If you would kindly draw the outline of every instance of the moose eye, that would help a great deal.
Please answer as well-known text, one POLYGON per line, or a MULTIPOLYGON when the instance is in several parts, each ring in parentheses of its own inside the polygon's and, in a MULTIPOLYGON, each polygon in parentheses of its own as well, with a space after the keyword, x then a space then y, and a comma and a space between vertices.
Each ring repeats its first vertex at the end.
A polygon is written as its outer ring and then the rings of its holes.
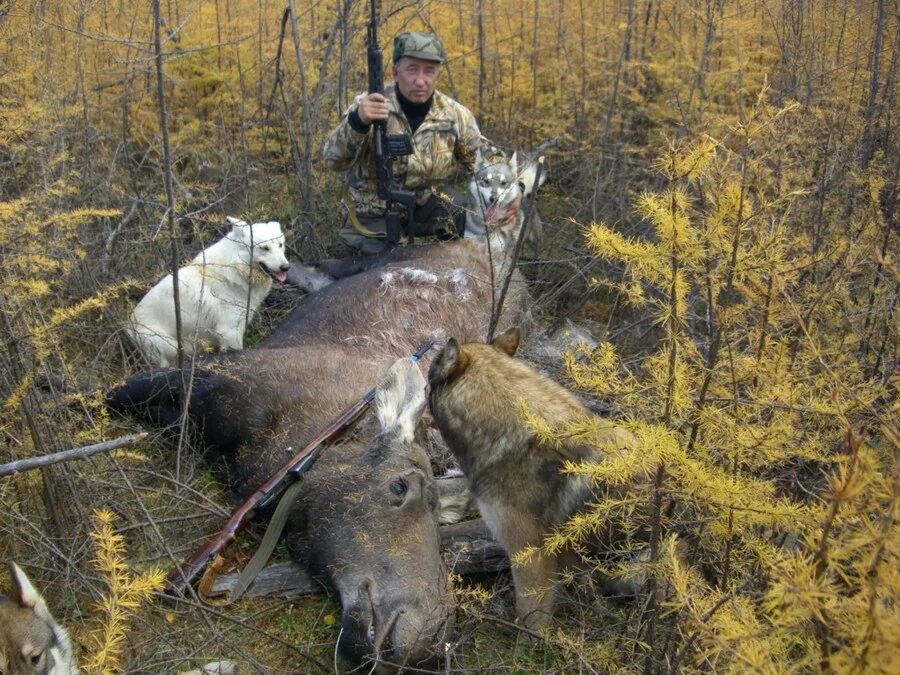
POLYGON ((407 482, 403 479, 397 479, 391 484, 390 489, 393 494, 401 498, 406 493, 407 489, 407 482))
POLYGON ((30 655, 30 661, 32 666, 36 668, 38 667, 41 661, 43 656, 43 652, 39 653, 30 655))

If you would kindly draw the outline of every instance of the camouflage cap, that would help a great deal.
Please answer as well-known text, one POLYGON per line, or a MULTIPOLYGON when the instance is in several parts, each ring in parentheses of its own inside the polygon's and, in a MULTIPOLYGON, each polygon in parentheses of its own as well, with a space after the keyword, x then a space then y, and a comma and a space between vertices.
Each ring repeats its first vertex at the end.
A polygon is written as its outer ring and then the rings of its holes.
POLYGON ((394 64, 404 56, 442 63, 446 63, 446 56, 443 44, 440 38, 435 33, 406 32, 397 36, 394 40, 393 59, 394 64))

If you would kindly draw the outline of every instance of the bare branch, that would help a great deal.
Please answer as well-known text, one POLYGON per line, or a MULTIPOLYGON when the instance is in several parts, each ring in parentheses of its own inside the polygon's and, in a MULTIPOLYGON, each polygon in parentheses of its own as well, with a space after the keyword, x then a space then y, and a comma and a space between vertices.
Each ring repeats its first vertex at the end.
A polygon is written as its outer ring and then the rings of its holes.
POLYGON ((54 464, 80 459, 84 459, 92 455, 139 443, 147 437, 147 432, 142 432, 91 445, 80 447, 36 457, 14 461, 0 466, 0 477, 48 466, 54 464))

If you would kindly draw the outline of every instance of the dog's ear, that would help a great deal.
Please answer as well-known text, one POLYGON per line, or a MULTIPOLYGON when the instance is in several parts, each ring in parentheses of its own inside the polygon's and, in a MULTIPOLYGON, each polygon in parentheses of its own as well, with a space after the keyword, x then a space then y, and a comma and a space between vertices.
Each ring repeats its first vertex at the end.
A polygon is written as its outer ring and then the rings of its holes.
POLYGON ((546 171, 542 169, 540 180, 535 187, 535 180, 537 172, 538 162, 529 160, 524 165, 518 178, 519 182, 523 187, 523 196, 527 199, 536 188, 542 186, 546 179, 546 171))
POLYGON ((459 344, 456 339, 451 337, 448 341, 443 350, 436 356, 429 369, 429 383, 432 387, 456 377, 464 372, 467 367, 469 362, 469 358, 461 349, 459 344))
MULTIPOLYGON (((538 188, 543 185, 546 180, 548 175, 548 170, 545 162, 542 167, 541 176, 540 174, 540 179, 537 186, 538 188)), ((535 161, 535 172, 536 170, 536 163, 535 161)))
POLYGON ((491 345, 510 356, 514 356, 518 348, 520 341, 520 331, 517 327, 513 327, 493 339, 491 345))
POLYGON ((230 216, 226 216, 226 220, 234 227, 243 226, 247 226, 248 223, 238 218, 230 216))
POLYGON ((476 154, 474 163, 474 167, 473 172, 479 172, 484 165, 484 156, 482 151, 480 147, 476 150, 476 154))
POLYGON ((518 172, 517 163, 518 165, 517 157, 518 153, 514 152, 509 162, 510 168, 512 172, 515 176, 518 176, 518 172))

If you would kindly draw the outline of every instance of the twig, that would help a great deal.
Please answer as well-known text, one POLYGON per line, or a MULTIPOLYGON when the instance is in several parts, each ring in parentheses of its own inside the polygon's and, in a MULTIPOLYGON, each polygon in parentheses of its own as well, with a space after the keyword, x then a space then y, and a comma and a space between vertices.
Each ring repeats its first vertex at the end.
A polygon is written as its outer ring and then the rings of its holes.
POLYGON ((103 269, 104 273, 108 273, 114 245, 121 231, 133 218, 137 208, 138 204, 137 200, 133 200, 130 208, 128 212, 124 217, 106 237, 104 249, 106 256, 103 261, 103 269))
POLYGON ((125 446, 137 444, 146 438, 148 433, 142 432, 100 443, 76 448, 31 458, 14 461, 0 466, 0 477, 77 459, 84 459, 95 454, 112 450, 125 446))
MULTIPOLYGON (((546 636, 539 632, 533 630, 526 627, 489 614, 484 614, 480 617, 485 620, 517 630, 522 633, 535 638, 549 645, 553 644, 546 636)), ((585 658, 585 657, 576 650, 571 650, 585 668, 590 672, 597 675, 597 671, 585 658)))
POLYGON ((163 602, 190 607, 201 610, 201 615, 205 617, 209 615, 242 627, 249 632, 257 634, 268 640, 284 646, 303 657, 320 668, 319 672, 327 672, 325 666, 316 658, 304 651, 304 647, 293 642, 285 639, 256 626, 252 623, 240 618, 236 618, 228 613, 219 611, 213 606, 202 602, 198 599, 193 600, 184 596, 172 596, 161 592, 156 595, 163 602))
POLYGON ((509 268, 506 273, 497 303, 491 318, 486 342, 491 342, 499 320, 508 288, 524 243, 526 230, 531 217, 542 172, 544 157, 539 157, 534 182, 534 188, 526 204, 522 226, 519 230, 515 245, 509 261, 509 268))
MULTIPOLYGON (((698 628, 688 639, 674 656, 669 672, 671 674, 677 673, 681 661, 690 649, 699 636, 701 631, 698 628)), ((727 601, 733 597, 733 592, 724 595, 702 618, 701 623, 706 623, 727 601)))

